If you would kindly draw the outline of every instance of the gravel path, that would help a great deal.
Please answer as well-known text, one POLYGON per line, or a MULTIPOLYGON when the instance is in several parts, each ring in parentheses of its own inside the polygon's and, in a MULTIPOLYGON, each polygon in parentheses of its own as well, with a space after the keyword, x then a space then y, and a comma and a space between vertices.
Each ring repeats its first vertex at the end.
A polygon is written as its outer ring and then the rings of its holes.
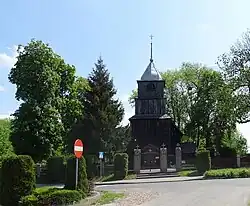
POLYGON ((203 206, 246 206, 250 196, 250 178, 245 179, 217 180, 204 180, 185 182, 179 182, 157 183, 145 184, 123 185, 119 185, 101 186, 97 187, 97 189, 121 192, 124 192, 129 195, 123 200, 119 200, 113 204, 109 204, 109 206, 134 206, 138 205, 145 206, 203 206))
POLYGON ((126 198, 119 200, 114 204, 112 205, 121 206, 135 206, 140 205, 145 202, 147 202, 159 196, 159 193, 157 192, 150 191, 144 192, 146 191, 140 192, 132 191, 134 192, 124 192, 128 194, 127 195, 126 198))

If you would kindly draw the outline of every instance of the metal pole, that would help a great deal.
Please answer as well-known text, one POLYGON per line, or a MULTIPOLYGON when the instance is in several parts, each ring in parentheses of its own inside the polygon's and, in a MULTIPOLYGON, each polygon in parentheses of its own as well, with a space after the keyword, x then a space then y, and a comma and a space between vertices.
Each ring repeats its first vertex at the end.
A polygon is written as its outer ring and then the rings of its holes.
POLYGON ((102 177, 102 159, 100 159, 100 177, 102 177))
POLYGON ((75 186, 77 190, 78 180, 78 158, 76 158, 76 173, 75 186))

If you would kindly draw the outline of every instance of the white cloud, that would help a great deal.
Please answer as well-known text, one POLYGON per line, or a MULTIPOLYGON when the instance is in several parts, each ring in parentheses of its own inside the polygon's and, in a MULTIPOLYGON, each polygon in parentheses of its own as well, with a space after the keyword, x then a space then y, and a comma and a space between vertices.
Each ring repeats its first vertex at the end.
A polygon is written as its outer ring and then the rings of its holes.
POLYGON ((0 92, 6 91, 5 90, 5 89, 1 84, 0 86, 0 92))
POLYGON ((10 50, 10 54, 9 55, 6 53, 0 53, 0 70, 1 68, 5 68, 9 69, 13 67, 17 60, 16 58, 18 54, 17 49, 18 48, 16 45, 11 48, 7 48, 10 50))

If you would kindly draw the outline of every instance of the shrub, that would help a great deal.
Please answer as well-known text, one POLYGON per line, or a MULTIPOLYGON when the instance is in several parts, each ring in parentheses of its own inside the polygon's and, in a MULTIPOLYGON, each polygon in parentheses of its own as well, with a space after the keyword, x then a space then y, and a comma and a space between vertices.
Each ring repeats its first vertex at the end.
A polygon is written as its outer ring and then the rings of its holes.
POLYGON ((224 169, 212 170, 205 172, 204 177, 207 179, 221 179, 238 178, 249 178, 250 176, 250 169, 246 168, 231 168, 227 169, 224 169))
POLYGON ((119 153, 115 155, 114 160, 114 175, 116 179, 123 179, 127 176, 128 172, 128 155, 125 153, 119 153))
POLYGON ((20 205, 21 206, 32 206, 58 205, 67 205, 75 203, 80 201, 82 197, 81 193, 75 190, 67 190, 55 188, 41 188, 41 190, 39 190, 35 191, 34 195, 30 195, 22 198, 20 205))
POLYGON ((10 205, 15 206, 13 205, 18 205, 18 203, 23 196, 31 195, 35 187, 35 178, 34 163, 31 157, 26 155, 18 155, 20 156, 15 156, 9 157, 3 160, 1 172, 1 176, 5 178, 1 178, 1 185, 0 189, 1 203, 3 205, 10 205))
POLYGON ((201 150, 203 151, 199 151, 197 152, 196 161, 196 167, 199 173, 200 172, 204 172, 211 169, 211 161, 210 152, 206 150, 201 150))
POLYGON ((89 196, 94 190, 94 187, 95 185, 93 180, 89 180, 88 183, 88 192, 89 196))
MULTIPOLYGON (((80 191, 83 196, 84 197, 88 192, 89 188, 86 170, 86 163, 84 158, 83 157, 79 159, 78 170, 78 179, 77 190, 80 191)), ((73 190, 76 189, 75 183, 76 175, 76 158, 73 156, 71 156, 67 159, 66 174, 65 189, 73 190)))
POLYGON ((64 157, 60 156, 56 156, 49 158, 47 162, 48 174, 47 172, 49 182, 52 183, 64 183, 65 179, 65 168, 64 157))
POLYGON ((20 206, 38 206, 38 198, 34 195, 27 195, 29 196, 22 197, 20 202, 20 206))

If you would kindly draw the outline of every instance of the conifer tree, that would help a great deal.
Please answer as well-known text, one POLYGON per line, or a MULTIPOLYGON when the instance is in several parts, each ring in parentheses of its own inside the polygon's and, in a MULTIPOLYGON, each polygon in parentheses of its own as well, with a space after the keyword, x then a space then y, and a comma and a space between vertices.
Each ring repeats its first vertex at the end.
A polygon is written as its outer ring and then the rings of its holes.
POLYGON ((85 153, 94 154, 100 151, 111 153, 114 149, 114 139, 116 139, 115 134, 117 134, 116 129, 120 124, 123 118, 124 114, 124 109, 121 102, 117 99, 115 97, 117 91, 116 90, 113 83, 113 79, 111 78, 109 73, 105 66, 101 57, 100 57, 95 65, 91 74, 89 75, 88 80, 89 90, 85 94, 84 103, 83 103, 85 112, 83 124, 84 134, 83 138, 85 146, 85 153))

